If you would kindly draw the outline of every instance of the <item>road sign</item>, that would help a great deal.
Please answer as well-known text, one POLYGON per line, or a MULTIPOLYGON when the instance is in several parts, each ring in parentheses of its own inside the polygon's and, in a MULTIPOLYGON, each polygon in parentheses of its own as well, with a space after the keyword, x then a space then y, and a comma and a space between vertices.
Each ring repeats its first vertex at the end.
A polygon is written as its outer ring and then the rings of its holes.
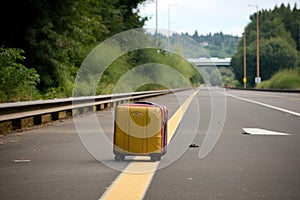
POLYGON ((260 83, 261 81, 261 77, 255 77, 255 83, 260 83))

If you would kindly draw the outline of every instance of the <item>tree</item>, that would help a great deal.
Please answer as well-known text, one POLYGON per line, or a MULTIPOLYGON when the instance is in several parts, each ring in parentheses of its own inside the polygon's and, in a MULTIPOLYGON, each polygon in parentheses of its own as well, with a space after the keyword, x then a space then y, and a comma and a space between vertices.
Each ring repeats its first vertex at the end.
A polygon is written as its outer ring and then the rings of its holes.
POLYGON ((20 48, 23 49, 27 58, 24 65, 33 67, 40 74, 41 80, 38 87, 42 92, 55 88, 63 94, 67 96, 71 96, 72 90, 72 86, 77 70, 88 53, 92 49, 99 43, 108 37, 128 29, 143 27, 146 18, 142 18, 139 14, 138 5, 146 0, 135 0, 131 1, 127 0, 102 1, 96 0, 53 0, 49 1, 31 0, 12 0, 1 6, 0 14, 1 22, 1 32, 0 43, 8 47, 20 48))
POLYGON ((0 47, 0 102, 16 101, 25 100, 32 100, 33 96, 38 94, 36 87, 40 80, 39 76, 35 70, 31 68, 29 69, 24 66, 21 62, 25 59, 22 54, 24 54, 24 51, 20 49, 16 49, 10 48, 0 47))
MULTIPOLYGON (((295 41, 284 22, 284 16, 290 19, 290 24, 294 24, 296 19, 291 19, 288 17, 293 11, 287 8, 283 5, 281 5, 279 13, 278 9, 266 11, 266 10, 260 11, 260 17, 259 21, 260 25, 260 75, 263 81, 264 80, 268 79, 277 71, 284 68, 292 68, 298 66, 299 56, 297 50, 297 46, 295 41)), ((251 22, 247 25, 246 30, 247 46, 246 50, 247 52, 247 78, 250 86, 255 86, 254 78, 256 75, 256 13, 255 15, 250 16, 251 22)), ((238 80, 242 83, 243 73, 243 56, 244 47, 243 49, 244 40, 242 37, 238 44, 237 52, 232 56, 231 65, 238 80)))
POLYGON ((192 36, 193 39, 197 42, 199 42, 199 37, 198 32, 196 29, 194 33, 192 36))
POLYGON ((297 45, 297 49, 298 51, 300 50, 299 45, 299 38, 300 14, 300 9, 297 8, 297 4, 295 3, 293 8, 292 10, 290 5, 289 3, 286 7, 283 3, 279 8, 277 7, 276 6, 273 12, 282 19, 282 21, 286 30, 291 33, 292 38, 294 39, 297 45))

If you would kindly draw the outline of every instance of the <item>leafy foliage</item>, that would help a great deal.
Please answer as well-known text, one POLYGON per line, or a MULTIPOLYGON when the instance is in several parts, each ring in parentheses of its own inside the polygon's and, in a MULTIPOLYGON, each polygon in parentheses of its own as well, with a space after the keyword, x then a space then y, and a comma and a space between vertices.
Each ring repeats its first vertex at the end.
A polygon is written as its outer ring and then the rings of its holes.
POLYGON ((23 49, 27 58, 24 62, 25 66, 32 66, 40 75, 41 80, 38 85, 39 91, 46 92, 50 90, 53 95, 53 87, 57 92, 67 96, 71 96, 72 90, 72 85, 78 69, 89 51, 106 38, 122 31, 133 28, 142 27, 146 18, 143 18, 138 15, 138 4, 145 0, 122 1, 120 0, 109 1, 87 0, 55 0, 51 1, 29 0, 11 0, 1 7, 0 13, 1 23, 1 28, 0 30, 3 35, 0 39, 0 44, 10 47, 15 47, 23 49))
MULTIPOLYGON (((223 32, 218 33, 214 33, 213 36, 210 32, 207 36, 201 35, 199 37, 197 30, 196 30, 194 34, 191 37, 201 45, 208 53, 211 57, 217 57, 222 58, 231 57, 232 55, 236 50, 237 45, 239 40, 239 36, 234 36, 221 33, 223 32)), ((185 34, 188 35, 188 33, 185 34)))
MULTIPOLYGON (((107 38, 123 31, 135 28, 141 28, 147 19, 139 15, 138 5, 148 0, 101 0, 53 0, 49 1, 31 0, 11 0, 0 8, 1 31, 0 44, 6 46, 1 49, 1 65, 0 69, 1 81, 1 101, 9 101, 28 100, 38 98, 47 98, 68 97, 72 95, 74 84, 79 68, 90 51, 96 46, 107 38)), ((88 74, 88 77, 80 76, 79 78, 86 79, 86 84, 80 85, 82 93, 79 95, 91 95, 94 90, 98 94, 106 94, 112 92, 115 84, 122 74, 140 64, 150 61, 163 61, 163 57, 167 58, 168 54, 155 55, 151 51, 143 53, 137 52, 132 52, 123 56, 119 59, 115 61, 105 73, 96 90, 90 87, 90 81, 99 81, 94 75, 95 73, 83 72, 83 74, 88 74)), ((198 84, 200 79, 190 67, 187 63, 182 63, 176 57, 168 60, 177 70, 183 70, 187 78, 194 84, 198 84)), ((161 87, 154 84, 150 84, 144 88, 157 87, 161 87)), ((136 38, 132 37, 133 45, 136 38)), ((141 79, 147 78, 142 75, 141 79)))
POLYGON ((300 89, 300 69, 283 69, 273 75, 269 80, 261 82, 261 83, 257 85, 257 88, 263 88, 282 89, 300 89))
POLYGON ((40 80, 40 78, 35 69, 30 68, 30 69, 26 68, 21 62, 25 59, 22 55, 24 51, 20 49, 16 49, 0 47, 0 102, 13 101, 18 101, 26 99, 31 99, 35 98, 38 93, 36 87, 40 80))
POLYGON ((40 91, 45 94, 46 98, 55 96, 71 96, 74 79, 83 60, 89 52, 92 49, 100 42, 110 36, 122 31, 133 28, 142 27, 146 19, 139 16, 138 4, 142 3, 144 0, 123 1, 119 0, 109 1, 87 0, 55 0, 51 1, 27 0, 12 0, 0 7, 1 29, 1 33, 0 44, 10 47, 24 49, 23 54, 28 58, 24 61, 23 66, 30 66, 34 68, 40 76, 40 80, 37 86, 40 91))
POLYGON ((97 94, 111 94, 117 83, 127 73, 131 73, 122 84, 122 92, 130 92, 130 86, 137 82, 146 83, 134 89, 141 90, 151 90, 158 89, 188 87, 187 83, 191 86, 196 86, 203 82, 199 73, 193 66, 178 55, 168 52, 162 50, 158 53, 156 49, 148 48, 150 49, 137 50, 126 54, 120 57, 109 66, 103 74, 97 89, 97 94), (172 74, 165 71, 164 66, 168 66, 175 70, 172 74), (176 71, 184 77, 180 79, 176 78, 175 71, 176 71), (164 81, 165 85, 158 84, 164 81), (187 82, 181 82, 184 78, 187 82), (138 68, 142 65, 141 69, 138 68))
MULTIPOLYGON (((287 68, 295 68, 299 67, 300 62, 299 53, 299 31, 299 26, 300 9, 297 9, 296 4, 293 11, 288 4, 287 8, 283 3, 280 7, 276 7, 272 10, 263 10, 259 12, 260 42, 260 75, 263 80, 267 80, 275 73, 280 70, 287 68)), ((256 75, 256 13, 255 15, 250 16, 251 22, 247 25, 245 35, 246 33, 246 44, 247 60, 246 64, 247 68, 247 77, 250 86, 254 86, 254 78, 256 75)), ((244 40, 242 37, 237 48, 237 52, 232 56, 231 65, 238 80, 242 83, 243 73, 243 48, 244 40)))
POLYGON ((194 34, 190 35, 186 33, 177 34, 179 33, 173 33, 169 38, 164 35, 159 35, 159 39, 165 41, 169 40, 170 45, 174 48, 177 48, 173 45, 179 42, 187 47, 184 49, 189 50, 189 52, 185 52, 185 56, 189 58, 208 57, 217 57, 222 58, 231 57, 236 50, 237 45, 240 37, 224 34, 222 32, 218 33, 211 34, 211 33, 205 36, 201 34, 199 37, 197 29, 194 34), (195 46, 189 46, 192 42, 185 39, 189 38, 195 42, 196 42, 199 47, 199 49, 195 49, 195 46), (202 52, 198 52, 201 47, 202 52))
POLYGON ((231 87, 235 87, 239 85, 231 68, 221 67, 217 69, 218 68, 208 67, 201 67, 200 69, 201 73, 205 78, 207 82, 213 86, 225 87, 229 86, 231 87))

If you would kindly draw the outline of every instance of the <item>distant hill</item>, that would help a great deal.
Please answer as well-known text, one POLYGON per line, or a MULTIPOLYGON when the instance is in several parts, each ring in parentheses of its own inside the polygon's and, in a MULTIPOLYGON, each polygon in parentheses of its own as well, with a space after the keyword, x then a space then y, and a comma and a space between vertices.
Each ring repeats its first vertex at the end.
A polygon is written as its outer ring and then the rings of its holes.
POLYGON ((187 45, 183 49, 187 52, 184 52, 186 58, 210 57, 214 57, 225 58, 231 57, 236 52, 238 43, 240 38, 241 37, 220 33, 209 34, 205 36, 201 34, 199 37, 197 29, 194 34, 190 35, 187 33, 174 33, 169 37, 163 34, 158 34, 159 39, 163 43, 169 43, 169 48, 178 50, 178 44, 182 44, 187 45), (190 46, 191 42, 190 39, 199 44, 199 49, 195 49, 195 45, 190 46))
POLYGON ((217 57, 221 58, 230 57, 234 54, 237 48, 238 42, 240 38, 241 37, 224 34, 221 32, 212 34, 210 32, 207 36, 201 35, 199 37, 197 30, 196 30, 194 34, 190 36, 187 32, 185 35, 190 37, 192 38, 202 46, 208 53, 211 57, 217 57))

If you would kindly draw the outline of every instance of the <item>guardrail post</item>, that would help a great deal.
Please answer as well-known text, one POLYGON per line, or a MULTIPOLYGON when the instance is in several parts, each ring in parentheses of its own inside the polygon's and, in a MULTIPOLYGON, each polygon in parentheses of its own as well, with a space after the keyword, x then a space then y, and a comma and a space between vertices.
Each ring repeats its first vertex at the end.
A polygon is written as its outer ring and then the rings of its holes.
POLYGON ((18 127, 22 129, 26 129, 26 128, 34 126, 34 117, 26 117, 28 118, 24 118, 20 119, 20 127, 18 127))
POLYGON ((105 108, 105 104, 101 104, 100 106, 100 110, 104 110, 105 108))
POLYGON ((51 114, 45 114, 41 116, 42 122, 42 124, 50 123, 52 119, 51 116, 51 114))
POLYGON ((11 131, 12 129, 13 131, 13 128, 12 121, 3 121, 5 122, 1 122, 0 125, 0 135, 6 134, 7 133, 11 131))
MULTIPOLYGON (((58 112, 58 120, 64 119, 68 117, 68 116, 67 112, 69 111, 62 111, 58 112)), ((72 115, 71 113, 70 116, 72 115)))

